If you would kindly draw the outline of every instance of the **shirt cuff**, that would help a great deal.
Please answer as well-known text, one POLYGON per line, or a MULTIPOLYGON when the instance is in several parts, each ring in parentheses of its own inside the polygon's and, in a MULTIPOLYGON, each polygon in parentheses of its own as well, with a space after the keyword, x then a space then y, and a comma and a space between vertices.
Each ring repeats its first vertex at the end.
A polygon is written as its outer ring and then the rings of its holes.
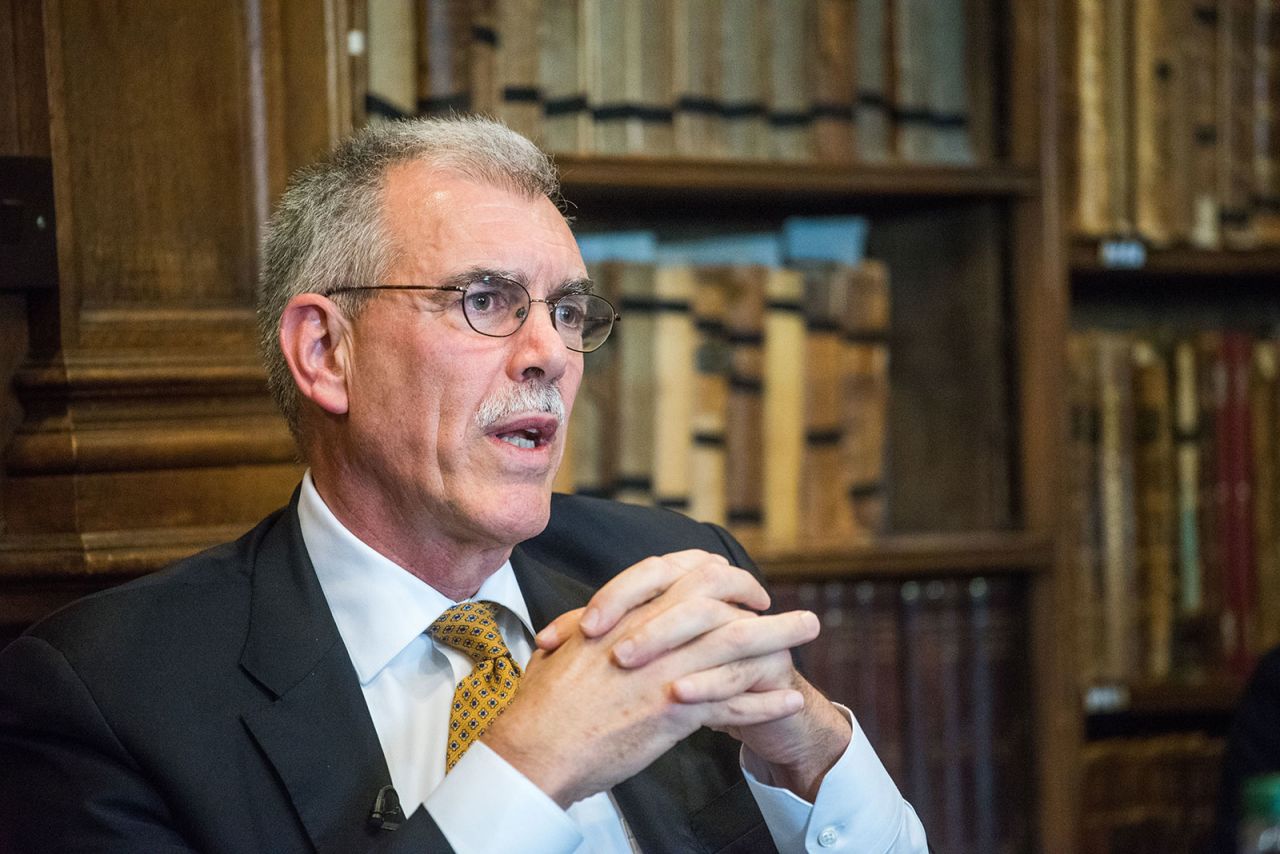
POLYGON ((565 811, 540 789, 481 741, 474 743, 426 800, 424 806, 455 851, 476 852, 545 851, 549 854, 573 852, 582 842, 581 833, 565 811))
MULTIPOLYGON (((810 804, 790 791, 773 785, 768 765, 744 746, 741 752, 741 763, 745 777, 780 852, 834 851, 886 852, 898 841, 905 821, 911 822, 906 813, 909 809, 848 708, 835 704, 851 723, 852 733, 849 745, 823 779, 814 802, 810 804)), ((913 826, 907 836, 915 836, 913 826)))

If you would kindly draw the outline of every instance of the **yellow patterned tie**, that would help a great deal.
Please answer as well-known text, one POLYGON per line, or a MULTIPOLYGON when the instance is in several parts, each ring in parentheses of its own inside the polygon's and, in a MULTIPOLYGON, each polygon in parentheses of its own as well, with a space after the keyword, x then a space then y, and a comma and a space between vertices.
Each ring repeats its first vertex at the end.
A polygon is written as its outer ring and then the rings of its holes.
POLYGON ((473 670, 457 684, 451 710, 446 758, 446 773, 451 770, 465 752, 512 700, 522 672, 503 641, 495 620, 498 604, 486 601, 459 603, 445 610, 427 631, 436 641, 465 653, 475 662, 473 670))

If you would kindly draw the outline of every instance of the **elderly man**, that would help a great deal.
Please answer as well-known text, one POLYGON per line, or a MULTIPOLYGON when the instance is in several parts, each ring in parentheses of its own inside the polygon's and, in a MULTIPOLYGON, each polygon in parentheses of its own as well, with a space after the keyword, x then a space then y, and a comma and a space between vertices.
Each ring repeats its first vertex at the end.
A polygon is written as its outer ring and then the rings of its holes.
POLYGON ((923 851, 923 832, 847 711, 834 706, 794 671, 789 650, 818 634, 817 619, 806 612, 761 616, 769 601, 744 551, 723 531, 670 513, 550 494, 585 356, 608 337, 616 316, 591 288, 572 233, 553 201, 558 188, 550 161, 529 142, 494 122, 458 119, 395 124, 360 133, 294 182, 281 202, 266 242, 260 314, 270 382, 309 468, 292 502, 239 540, 189 559, 170 570, 90 598, 45 621, 0 655, 0 850, 238 851, 682 851, 923 851))

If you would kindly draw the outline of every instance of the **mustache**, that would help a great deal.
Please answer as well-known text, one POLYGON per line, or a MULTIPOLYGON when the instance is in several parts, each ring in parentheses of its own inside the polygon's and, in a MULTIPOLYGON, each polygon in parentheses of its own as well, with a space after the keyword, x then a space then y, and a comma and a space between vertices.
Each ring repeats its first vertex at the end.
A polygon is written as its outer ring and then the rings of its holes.
POLYGON ((550 414, 557 419, 557 425, 563 425, 565 418, 565 409, 558 385, 551 383, 532 384, 527 383, 507 388, 491 395, 483 401, 476 415, 476 422, 481 431, 486 431, 512 416, 532 411, 550 414))

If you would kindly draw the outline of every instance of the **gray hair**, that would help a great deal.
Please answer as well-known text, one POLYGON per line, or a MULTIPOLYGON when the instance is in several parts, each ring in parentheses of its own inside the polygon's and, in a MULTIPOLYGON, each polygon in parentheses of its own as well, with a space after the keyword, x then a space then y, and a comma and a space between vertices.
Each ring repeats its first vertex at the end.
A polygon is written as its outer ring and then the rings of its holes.
MULTIPOLYGON (((327 158, 294 174, 266 230, 259 281, 257 312, 260 351, 266 368, 269 388, 300 447, 302 438, 299 395, 277 339, 284 307, 293 297, 303 293, 326 294, 339 287, 379 284, 398 258, 384 220, 383 189, 388 169, 414 160, 489 185, 520 193, 531 199, 546 197, 559 204, 559 183, 552 160, 527 139, 498 122, 474 115, 387 122, 367 127, 336 146, 327 158)), ((353 320, 370 295, 358 291, 332 295, 333 302, 353 320)))

